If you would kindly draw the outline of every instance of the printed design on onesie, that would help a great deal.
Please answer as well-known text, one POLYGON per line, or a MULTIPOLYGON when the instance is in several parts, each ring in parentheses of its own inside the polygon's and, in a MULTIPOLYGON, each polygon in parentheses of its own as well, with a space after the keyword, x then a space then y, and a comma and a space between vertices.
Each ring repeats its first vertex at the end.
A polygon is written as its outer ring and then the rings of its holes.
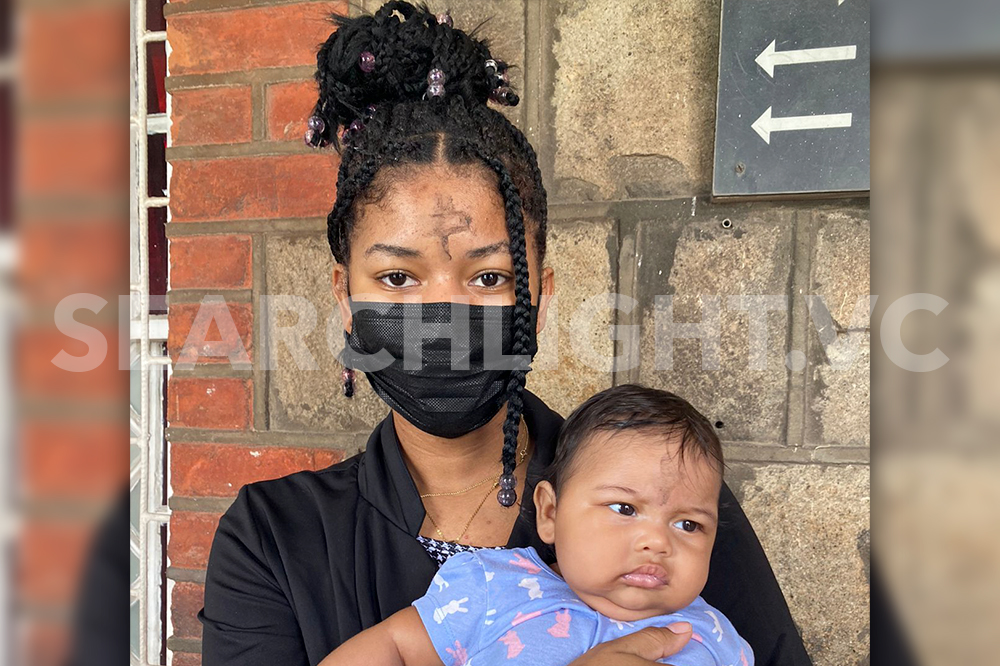
POLYGON ((569 609, 562 609, 556 612, 555 624, 547 629, 548 633, 555 638, 569 638, 569 630, 571 618, 569 609))
POLYGON ((434 610, 433 615, 434 620, 440 625, 448 615, 459 612, 464 613, 468 613, 468 609, 461 605, 469 601, 469 597, 463 597, 465 598, 450 601, 445 605, 434 610))
POLYGON ((507 646, 507 659, 511 659, 516 657, 521 653, 524 648, 524 644, 521 641, 517 633, 513 630, 510 630, 499 639, 499 641, 507 646))

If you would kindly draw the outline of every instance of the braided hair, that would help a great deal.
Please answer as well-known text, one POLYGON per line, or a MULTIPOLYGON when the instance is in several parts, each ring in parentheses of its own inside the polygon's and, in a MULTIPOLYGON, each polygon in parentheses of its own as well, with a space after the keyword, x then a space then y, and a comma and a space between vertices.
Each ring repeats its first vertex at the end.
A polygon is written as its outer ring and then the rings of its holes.
POLYGON ((498 111, 488 106, 488 101, 513 106, 520 100, 507 84, 507 64, 493 59, 486 41, 452 26, 450 16, 431 14, 426 5, 388 1, 372 15, 331 17, 337 29, 318 50, 316 76, 319 93, 306 141, 316 146, 332 144, 341 155, 336 200, 328 218, 328 240, 335 260, 346 265, 350 257, 350 239, 360 207, 381 200, 395 179, 404 178, 410 165, 441 164, 474 166, 493 179, 503 200, 514 273, 513 353, 523 360, 512 371, 506 388, 507 410, 503 427, 502 473, 498 501, 508 507, 516 500, 513 474, 526 375, 530 368, 530 347, 533 335, 526 242, 526 226, 533 232, 540 260, 544 260, 547 218, 546 195, 535 153, 524 135, 498 111), (433 89, 431 82, 443 82, 443 89, 433 89))

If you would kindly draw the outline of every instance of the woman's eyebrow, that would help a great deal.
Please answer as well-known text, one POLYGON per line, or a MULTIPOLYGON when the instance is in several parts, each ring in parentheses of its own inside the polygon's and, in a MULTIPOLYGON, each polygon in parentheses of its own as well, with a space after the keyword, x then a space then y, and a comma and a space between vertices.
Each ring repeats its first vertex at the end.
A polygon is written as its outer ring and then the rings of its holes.
POLYGON ((595 488, 593 490, 601 491, 608 490, 617 492, 631 496, 638 496, 639 494, 636 490, 624 486, 614 485, 602 485, 595 488))
POLYGON ((501 241, 489 245, 470 250, 465 255, 467 259, 478 259, 498 253, 509 253, 509 241, 501 241))
POLYGON ((369 247, 364 254, 367 257, 375 253, 383 253, 394 257, 409 258, 419 258, 422 256, 421 252, 415 249, 400 246, 377 243, 369 247))

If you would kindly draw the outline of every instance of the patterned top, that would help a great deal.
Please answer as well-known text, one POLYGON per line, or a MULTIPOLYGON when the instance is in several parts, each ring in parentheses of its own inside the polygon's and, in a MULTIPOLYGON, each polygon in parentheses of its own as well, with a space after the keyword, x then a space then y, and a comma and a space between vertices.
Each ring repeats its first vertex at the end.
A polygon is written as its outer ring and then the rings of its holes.
POLYGON ((440 568, 452 555, 464 552, 473 552, 483 549, 491 549, 495 550, 503 548, 500 546, 492 547, 474 546, 439 540, 421 535, 417 535, 417 539, 440 568))
POLYGON ((633 621, 621 621, 605 616, 586 605, 531 547, 506 550, 486 548, 458 554, 448 560, 435 576, 426 594, 411 604, 416 608, 438 655, 446 666, 501 664, 533 666, 564 666, 598 644, 652 626, 663 626, 680 621, 690 622, 694 632, 692 638, 681 651, 661 661, 676 666, 753 666, 753 652, 722 613, 698 597, 691 605, 674 613, 633 621))

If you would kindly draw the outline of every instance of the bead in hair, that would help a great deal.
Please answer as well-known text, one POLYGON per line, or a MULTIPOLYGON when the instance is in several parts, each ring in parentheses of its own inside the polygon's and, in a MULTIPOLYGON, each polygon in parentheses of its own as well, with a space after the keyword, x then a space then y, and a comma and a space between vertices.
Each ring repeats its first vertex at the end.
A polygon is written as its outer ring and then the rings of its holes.
POLYGON ((326 127, 325 121, 317 115, 313 115, 308 119, 307 124, 308 129, 306 131, 303 138, 305 144, 314 147, 323 147, 328 143, 323 137, 323 133, 326 127))
POLYGON ((443 97, 445 93, 444 84, 446 77, 443 71, 438 68, 432 68, 427 76, 428 86, 425 97, 443 97))
POLYGON ((445 12, 437 14, 435 18, 438 24, 445 25, 452 27, 453 25, 453 21, 449 11, 447 9, 445 12))
POLYGON ((362 71, 366 73, 369 73, 373 71, 375 67, 375 55, 368 51, 365 51, 360 54, 359 61, 359 66, 362 71))

